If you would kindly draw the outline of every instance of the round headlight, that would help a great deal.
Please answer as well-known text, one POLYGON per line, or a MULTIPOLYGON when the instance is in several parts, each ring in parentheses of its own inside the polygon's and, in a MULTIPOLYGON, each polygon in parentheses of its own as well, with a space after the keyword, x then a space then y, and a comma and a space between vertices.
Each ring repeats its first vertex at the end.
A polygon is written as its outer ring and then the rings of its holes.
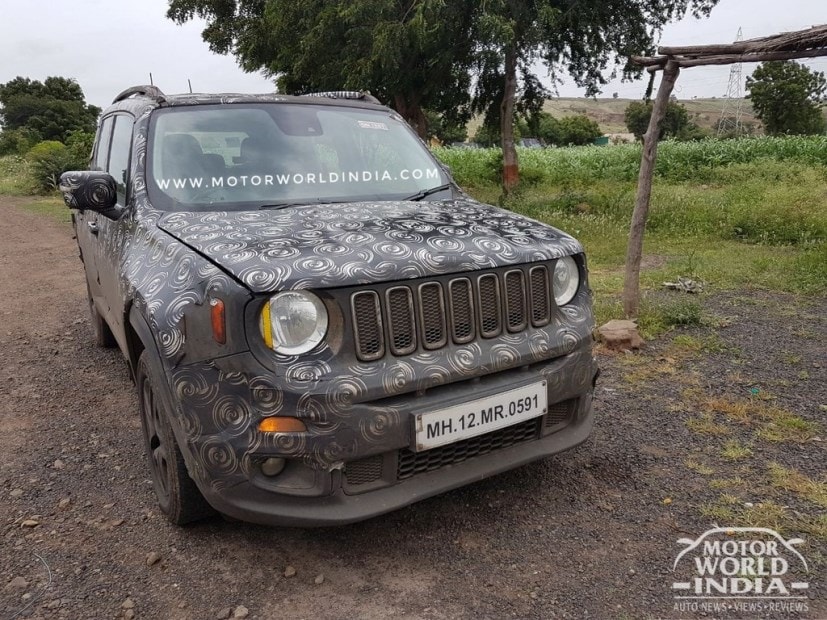
POLYGON ((579 270, 576 262, 570 255, 557 260, 554 270, 553 279, 553 290, 555 301, 558 306, 562 306, 571 302, 577 292, 579 285, 579 270))
POLYGON ((275 295, 265 304, 261 312, 260 329, 266 344, 275 352, 286 355, 294 355, 306 353, 316 347, 322 340, 327 332, 328 322, 328 314, 322 301, 314 294, 304 291, 286 291, 275 295))

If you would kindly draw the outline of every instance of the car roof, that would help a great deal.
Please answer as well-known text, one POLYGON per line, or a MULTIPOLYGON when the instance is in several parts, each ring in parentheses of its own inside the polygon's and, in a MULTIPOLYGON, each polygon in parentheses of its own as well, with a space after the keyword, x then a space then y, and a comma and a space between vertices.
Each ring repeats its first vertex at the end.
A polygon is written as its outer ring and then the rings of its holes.
POLYGON ((158 108, 201 105, 223 105, 261 103, 270 103, 337 106, 383 110, 390 110, 381 104, 371 94, 352 91, 332 91, 302 95, 285 95, 273 93, 259 94, 227 93, 198 93, 166 94, 152 86, 137 86, 127 89, 118 95, 110 106, 104 110, 103 115, 118 111, 125 111, 137 115, 158 108))

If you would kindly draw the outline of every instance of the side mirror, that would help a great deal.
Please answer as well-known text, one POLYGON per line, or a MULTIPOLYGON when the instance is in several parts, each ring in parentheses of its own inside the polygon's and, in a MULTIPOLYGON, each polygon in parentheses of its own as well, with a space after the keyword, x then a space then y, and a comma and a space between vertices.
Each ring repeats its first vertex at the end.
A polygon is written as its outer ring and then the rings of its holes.
POLYGON ((117 187, 115 179, 108 173, 100 171, 70 171, 62 174, 59 183, 59 188, 66 204, 70 209, 89 210, 97 212, 109 217, 113 216, 117 199, 117 187))

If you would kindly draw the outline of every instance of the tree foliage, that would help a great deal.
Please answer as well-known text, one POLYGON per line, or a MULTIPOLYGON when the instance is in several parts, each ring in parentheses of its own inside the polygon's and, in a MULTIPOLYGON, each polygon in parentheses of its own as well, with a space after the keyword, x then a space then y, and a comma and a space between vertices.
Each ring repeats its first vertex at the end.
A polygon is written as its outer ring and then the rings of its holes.
POLYGON ((762 63, 746 80, 747 96, 751 101, 757 117, 762 121, 766 133, 770 135, 796 134, 800 135, 825 134, 825 120, 821 108, 827 92, 827 82, 823 72, 813 71, 804 65, 791 61, 773 61, 762 63))
MULTIPOLYGON (((671 137, 681 140, 690 140, 703 138, 705 135, 695 123, 690 120, 686 107, 676 101, 668 101, 666 113, 661 125, 659 138, 671 137)), ((652 102, 636 101, 629 104, 624 113, 624 119, 627 129, 641 140, 648 128, 653 106, 652 102)))
POLYGON ((30 136, 35 134, 42 140, 65 141, 72 132, 77 131, 94 132, 100 108, 86 103, 82 89, 74 80, 61 77, 48 77, 44 82, 18 77, 0 86, 0 118, 4 131, 24 130, 30 136))
POLYGON ((168 16, 179 23, 198 17, 208 22, 201 35, 215 53, 234 54, 245 71, 262 71, 277 78, 280 91, 291 94, 340 89, 367 90, 394 108, 425 138, 427 131, 426 108, 440 114, 450 125, 468 120, 468 92, 471 86, 470 68, 473 44, 471 30, 474 13, 467 4, 440 0, 414 0, 407 2, 392 0, 224 0, 171 0, 168 16))
POLYGON ((604 133, 596 122, 584 114, 570 115, 558 119, 546 112, 540 111, 517 123, 517 128, 521 136, 529 136, 538 138, 547 145, 562 146, 579 146, 591 144, 604 133))
POLYGON ((427 135, 429 139, 436 138, 441 144, 450 144, 456 142, 464 142, 468 136, 466 123, 449 118, 442 114, 428 110, 424 110, 427 123, 427 135))

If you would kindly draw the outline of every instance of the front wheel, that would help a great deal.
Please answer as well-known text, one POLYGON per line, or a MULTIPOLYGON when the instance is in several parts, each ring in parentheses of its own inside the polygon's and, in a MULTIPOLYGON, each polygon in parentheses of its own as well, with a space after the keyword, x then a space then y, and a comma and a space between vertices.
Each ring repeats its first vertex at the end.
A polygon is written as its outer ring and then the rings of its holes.
POLYGON ((141 354, 138 364, 136 380, 139 398, 142 428, 147 458, 154 490, 161 510, 172 523, 182 525, 210 516, 215 512, 201 494, 194 481, 189 477, 183 457, 175 439, 166 408, 151 377, 148 366, 150 360, 146 351, 141 354))

